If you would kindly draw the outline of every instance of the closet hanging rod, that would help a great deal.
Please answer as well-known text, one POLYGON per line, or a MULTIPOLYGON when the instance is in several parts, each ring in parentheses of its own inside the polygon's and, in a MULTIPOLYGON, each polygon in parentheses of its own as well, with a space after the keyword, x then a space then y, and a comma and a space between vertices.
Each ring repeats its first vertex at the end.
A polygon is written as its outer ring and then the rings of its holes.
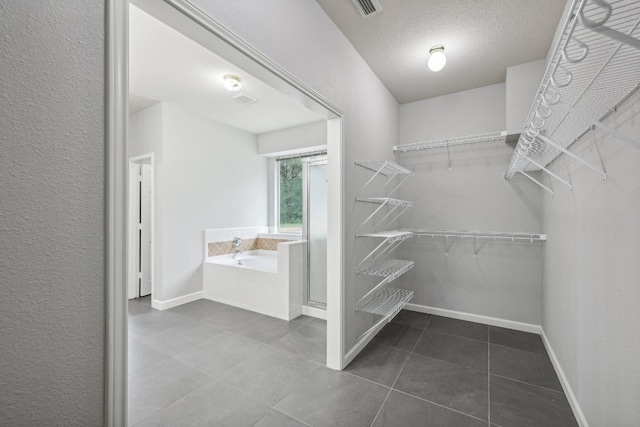
POLYGON ((478 239, 522 241, 546 241, 546 235, 538 233, 514 232, 475 231, 461 230, 441 230, 419 229, 409 229, 415 237, 434 237, 457 238, 463 239, 468 238, 478 239))
POLYGON ((498 132, 495 132, 444 139, 414 143, 393 146, 394 152, 405 152, 426 150, 440 148, 447 148, 466 145, 497 141, 504 141, 506 138, 506 131, 502 131, 498 132))

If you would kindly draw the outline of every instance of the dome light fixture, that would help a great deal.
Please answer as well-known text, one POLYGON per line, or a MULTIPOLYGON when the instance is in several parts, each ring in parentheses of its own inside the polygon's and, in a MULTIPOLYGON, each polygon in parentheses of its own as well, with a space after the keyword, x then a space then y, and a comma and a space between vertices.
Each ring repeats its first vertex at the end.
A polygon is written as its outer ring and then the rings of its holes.
POLYGON ((241 82, 239 77, 238 76, 229 74, 224 76, 224 85, 226 89, 233 92, 238 91, 241 89, 241 82))
POLYGON ((446 57, 444 53, 444 46, 438 45, 431 48, 429 52, 430 56, 428 60, 428 65, 429 69, 435 72, 439 71, 445 66, 446 62, 446 57))

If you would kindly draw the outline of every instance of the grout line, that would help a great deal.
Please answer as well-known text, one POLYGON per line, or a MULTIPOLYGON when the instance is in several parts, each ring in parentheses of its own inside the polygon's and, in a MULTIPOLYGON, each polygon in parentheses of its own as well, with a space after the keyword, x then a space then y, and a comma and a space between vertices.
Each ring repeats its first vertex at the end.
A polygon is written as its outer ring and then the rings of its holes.
POLYGON ((429 400, 403 391, 398 389, 393 389, 393 390, 403 394, 429 403, 460 414, 485 422, 487 422, 487 420, 483 419, 477 417, 461 411, 429 400))
POLYGON ((496 377, 509 380, 512 381, 522 384, 528 385, 534 387, 544 390, 553 392, 561 394, 566 395, 563 390, 556 390, 552 389, 542 386, 530 383, 512 378, 501 375, 493 374, 489 374, 496 377))
POLYGON ((391 388, 390 388, 388 393, 379 409, 371 423, 370 426, 372 426, 376 423, 375 422, 380 414, 393 389, 391 388))

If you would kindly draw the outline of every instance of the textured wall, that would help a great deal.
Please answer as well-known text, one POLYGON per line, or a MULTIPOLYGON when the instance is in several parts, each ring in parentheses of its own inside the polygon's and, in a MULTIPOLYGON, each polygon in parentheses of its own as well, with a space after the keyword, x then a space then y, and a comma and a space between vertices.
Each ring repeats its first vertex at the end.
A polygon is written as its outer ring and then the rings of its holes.
MULTIPOLYGON (((544 266, 543 311, 543 328, 590 426, 637 426, 640 419, 640 369, 638 363, 640 356, 640 256, 640 146, 634 148, 624 142, 597 131, 586 134, 571 150, 596 166, 600 164, 599 151, 608 175, 607 183, 602 183, 602 177, 564 155, 552 164, 553 171, 573 182, 574 191, 552 181, 555 194, 544 198, 544 225, 548 235, 544 266)), ((621 109, 608 123, 637 140, 640 135, 640 92, 621 109)))
MULTIPOLYGON (((513 149, 500 141, 451 149, 451 171, 446 149, 438 149, 398 154, 399 161, 414 171, 414 175, 401 187, 400 198, 415 201, 415 207, 408 210, 399 221, 403 227, 418 228, 520 232, 542 232, 541 191, 528 181, 508 182, 503 177, 513 149)), ((542 244, 478 241, 475 258, 473 240, 448 240, 449 252, 446 256, 444 238, 414 238, 402 244, 398 252, 399 258, 417 261, 415 267, 398 280, 399 286, 414 290, 412 303, 439 308, 540 325, 542 300, 542 244)), ((499 84, 401 105, 400 116, 402 143, 407 143, 505 130, 505 84, 499 84)))
POLYGON ((104 210, 104 1, 80 2, 66 0, 44 1, 3 0, 0 6, 0 247, 0 425, 23 426, 54 425, 77 426, 97 426, 103 424, 104 384, 104 210))

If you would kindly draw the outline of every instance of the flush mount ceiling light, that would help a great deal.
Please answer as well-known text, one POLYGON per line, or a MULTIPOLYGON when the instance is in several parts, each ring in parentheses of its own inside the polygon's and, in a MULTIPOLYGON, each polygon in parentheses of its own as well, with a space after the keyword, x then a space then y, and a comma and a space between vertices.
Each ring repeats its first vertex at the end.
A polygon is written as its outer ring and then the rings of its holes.
POLYGON ((232 91, 239 91, 241 88, 241 84, 240 79, 238 76, 234 75, 225 75, 224 78, 224 85, 227 90, 232 91))
POLYGON ((446 57, 444 53, 444 46, 438 45, 431 48, 429 52, 430 56, 428 60, 428 65, 429 69, 435 72, 439 71, 445 66, 446 62, 446 57))

